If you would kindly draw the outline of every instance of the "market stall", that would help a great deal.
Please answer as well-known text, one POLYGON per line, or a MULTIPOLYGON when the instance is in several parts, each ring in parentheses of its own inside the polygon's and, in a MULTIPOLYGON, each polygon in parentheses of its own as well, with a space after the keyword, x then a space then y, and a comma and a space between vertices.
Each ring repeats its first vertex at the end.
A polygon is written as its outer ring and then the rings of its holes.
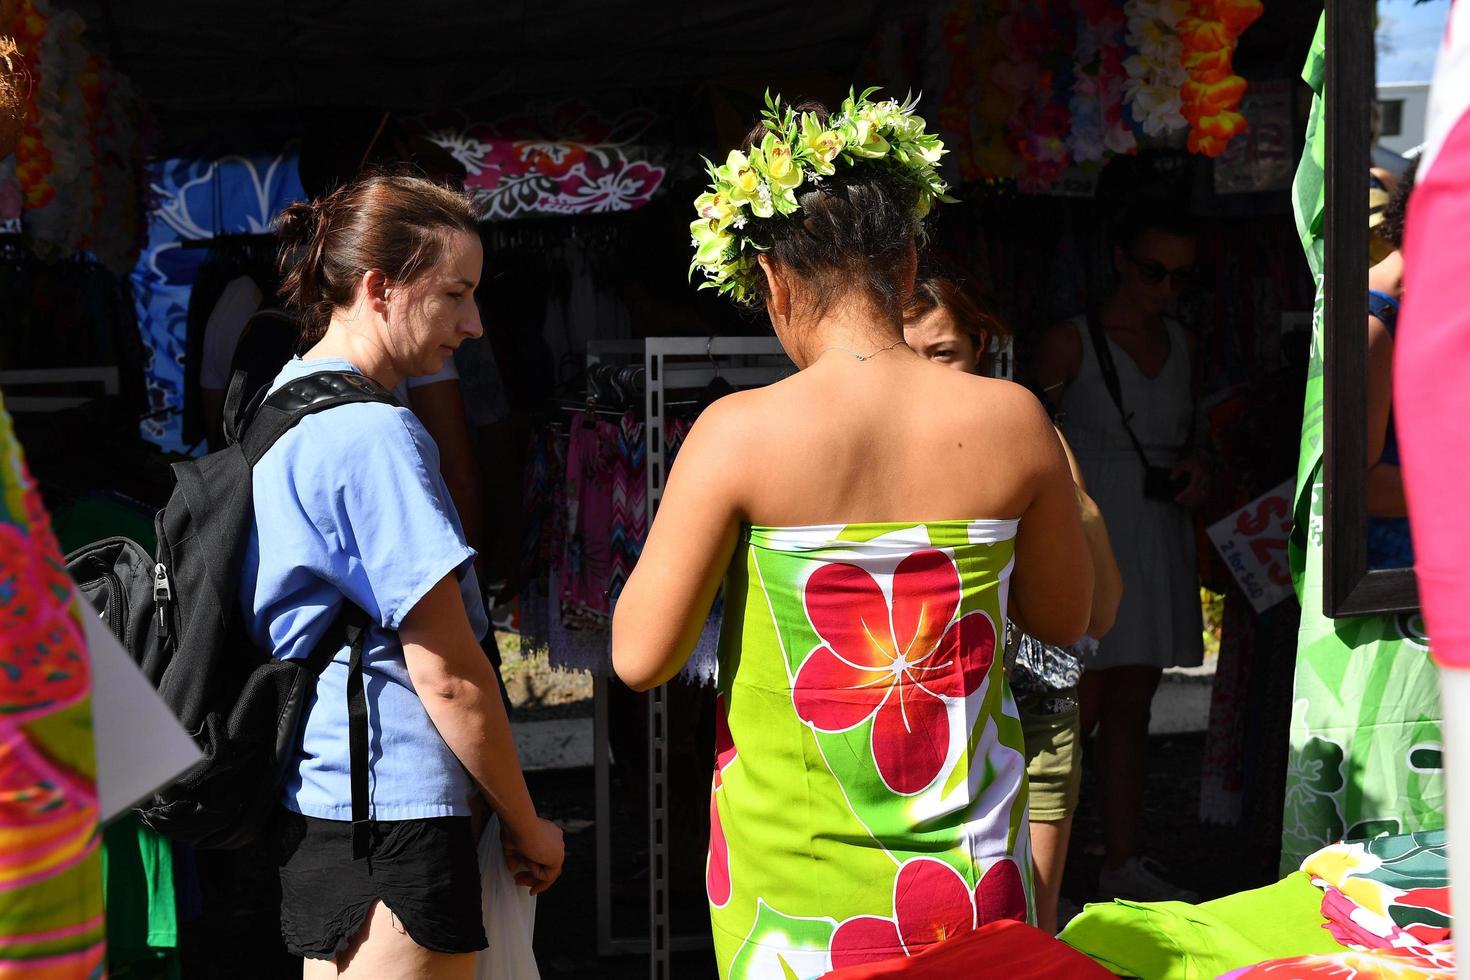
MULTIPOLYGON (((918 109, 943 132, 958 203, 936 220, 927 259, 990 298, 1014 332, 1018 380, 1025 380, 1042 331, 1082 311, 1112 277, 1114 224, 1131 209, 1162 201, 1201 220, 1198 268, 1176 310, 1196 343, 1193 383, 1218 473, 1216 492, 1197 518, 1201 583, 1221 598, 1212 623, 1218 648, 1199 808, 1201 821, 1254 828, 1247 862, 1263 885, 1337 837, 1432 830, 1442 815, 1436 716, 1426 702, 1420 752, 1404 770, 1343 762, 1371 756, 1372 735, 1354 747, 1291 709, 1299 626, 1315 630, 1302 658, 1321 666, 1352 629, 1397 631, 1363 639, 1428 650, 1411 614, 1349 626, 1323 616, 1311 571, 1301 601, 1278 581, 1267 602, 1215 548, 1215 528, 1236 524, 1262 575, 1284 574, 1286 535, 1237 517, 1312 486, 1318 470, 1297 471, 1300 398, 1309 372, 1321 379, 1320 259, 1292 228, 1305 199, 1296 160, 1321 148, 1299 72, 1318 14, 1254 0, 948 0, 855 4, 816 27, 775 4, 750 3, 734 46, 722 19, 690 12, 672 33, 669 5, 617 5, 596 18, 615 34, 592 42, 576 19, 461 6, 448 15, 455 55, 385 71, 363 54, 391 27, 406 50, 426 27, 379 3, 363 21, 342 25, 325 2, 263 13, 241 0, 205 14, 185 2, 142 11, 114 2, 105 30, 46 0, 23 0, 14 33, 36 64, 20 152, 0 170, 0 296, 11 319, 0 333, 0 373, 5 388, 40 383, 39 398, 146 390, 139 427, 155 461, 204 448, 198 382, 205 326, 227 284, 272 259, 271 223, 286 205, 314 195, 364 164, 397 161, 450 170, 483 206, 487 267, 479 297, 487 336, 455 357, 493 529, 482 557, 494 618, 557 668, 594 676, 592 796, 595 800, 597 945, 601 954, 648 954, 655 976, 671 975, 675 953, 706 945, 705 888, 720 884, 706 863, 719 603, 682 679, 641 699, 610 680, 608 624, 620 587, 635 564, 680 442, 703 409, 727 391, 775 382, 791 369, 763 323, 687 286, 688 203, 704 180, 700 156, 739 138, 768 84, 832 99, 856 81, 924 93, 918 109), (1393 781, 1414 812, 1366 813, 1363 788, 1393 781), (157 155, 147 159, 140 97, 111 63, 122 62, 157 115, 157 155), (194 86, 179 85, 211 37, 227 35, 194 86), (782 36, 779 53, 758 38, 782 36)), ((109 846, 132 846, 141 875, 127 887, 171 899, 121 929, 147 933, 135 953, 166 958, 199 901, 189 890, 194 858, 129 826, 110 831, 109 846)), ((1076 929, 1099 962, 1127 930, 1099 911, 1076 929)), ((1290 878, 1298 906, 1320 897, 1320 883, 1290 878)), ((1260 946, 1260 955, 1339 952, 1323 946, 1260 946)), ((1314 517, 1309 498, 1297 514, 1299 539, 1314 517)), ((1330 694, 1333 680, 1319 671, 1304 682, 1330 694)))

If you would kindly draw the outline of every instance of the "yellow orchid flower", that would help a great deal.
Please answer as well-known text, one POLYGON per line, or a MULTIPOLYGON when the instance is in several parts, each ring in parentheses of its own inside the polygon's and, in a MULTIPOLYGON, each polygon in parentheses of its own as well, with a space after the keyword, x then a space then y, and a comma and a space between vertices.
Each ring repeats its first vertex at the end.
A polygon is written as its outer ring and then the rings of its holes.
POLYGON ((700 219, 691 223, 691 232, 696 248, 695 265, 715 265, 721 262, 728 249, 734 242, 733 236, 719 226, 718 220, 710 219, 700 219))
POLYGON ((689 272, 699 271, 705 281, 700 285, 741 302, 759 297, 759 270, 754 258, 762 248, 747 230, 750 221, 800 212, 797 192, 810 174, 813 184, 860 159, 887 160, 887 166, 906 175, 917 188, 915 219, 923 219, 937 202, 953 202, 935 168, 946 151, 937 135, 925 132, 925 121, 915 113, 918 99, 871 101, 875 88, 852 92, 829 121, 813 113, 796 113, 777 96, 767 95, 763 121, 766 131, 759 145, 746 152, 731 150, 721 167, 705 161, 712 183, 695 201, 698 219, 690 225, 695 254, 689 272))
POLYGON ((734 222, 740 209, 730 199, 728 193, 718 190, 700 195, 695 202, 697 213, 704 219, 716 221, 721 231, 734 222))
POLYGON ((835 172, 834 163, 846 144, 846 140, 840 132, 824 127, 815 114, 807 113, 802 116, 801 125, 801 152, 804 160, 817 175, 830 176, 835 172))
POLYGON ((723 176, 732 188, 730 195, 732 201, 739 203, 749 203, 755 196, 761 181, 755 165, 754 157, 759 155, 759 151, 754 151, 751 158, 739 150, 731 150, 727 158, 723 176))
POLYGON ((874 125, 868 120, 860 118, 847 122, 841 130, 846 141, 846 150, 853 155, 869 159, 880 159, 887 155, 890 148, 888 142, 874 125))
POLYGON ((788 191, 800 186, 803 180, 803 173, 801 168, 793 158, 791 147, 774 133, 769 133, 764 137, 760 150, 760 158, 761 168, 772 186, 773 193, 788 191))

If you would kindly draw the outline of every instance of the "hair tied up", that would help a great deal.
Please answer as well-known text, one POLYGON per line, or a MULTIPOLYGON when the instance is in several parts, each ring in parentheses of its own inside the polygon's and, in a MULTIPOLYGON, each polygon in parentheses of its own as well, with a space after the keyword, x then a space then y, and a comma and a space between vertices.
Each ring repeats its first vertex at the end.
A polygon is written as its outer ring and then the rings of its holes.
POLYGON ((393 283, 411 283, 439 261, 455 231, 478 237, 478 217, 471 199, 464 194, 412 176, 372 173, 357 178, 314 203, 294 203, 283 210, 274 225, 280 244, 281 294, 287 306, 299 319, 298 353, 306 351, 324 335, 334 310, 351 306, 364 273, 380 270, 393 283))
POLYGON ((310 243, 318 228, 321 216, 320 208, 313 202, 297 202, 287 206, 277 217, 274 224, 274 231, 283 249, 291 249, 303 247, 310 243))

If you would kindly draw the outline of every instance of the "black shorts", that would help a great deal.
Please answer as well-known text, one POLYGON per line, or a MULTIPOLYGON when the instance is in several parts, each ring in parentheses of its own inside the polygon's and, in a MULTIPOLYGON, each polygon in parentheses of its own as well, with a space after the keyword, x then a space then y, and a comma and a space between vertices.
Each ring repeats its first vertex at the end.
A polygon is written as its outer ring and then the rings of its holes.
POLYGON ((372 849, 369 857, 353 860, 351 822, 320 819, 287 812, 282 822, 279 868, 282 892, 281 925, 285 946, 295 956, 334 960, 344 953, 361 929, 375 901, 381 900, 420 947, 437 952, 468 953, 486 949, 478 859, 468 817, 449 817, 374 823, 371 831, 372 849))

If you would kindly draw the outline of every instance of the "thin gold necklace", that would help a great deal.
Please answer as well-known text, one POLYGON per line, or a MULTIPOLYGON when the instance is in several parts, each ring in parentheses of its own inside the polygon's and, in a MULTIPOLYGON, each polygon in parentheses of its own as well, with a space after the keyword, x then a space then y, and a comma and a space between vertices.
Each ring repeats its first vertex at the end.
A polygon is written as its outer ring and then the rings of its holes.
POLYGON ((865 361, 905 343, 902 337, 900 339, 889 345, 865 354, 854 351, 849 348, 838 345, 830 346, 821 350, 813 360, 820 358, 825 353, 836 350, 846 352, 859 361, 865 361))

